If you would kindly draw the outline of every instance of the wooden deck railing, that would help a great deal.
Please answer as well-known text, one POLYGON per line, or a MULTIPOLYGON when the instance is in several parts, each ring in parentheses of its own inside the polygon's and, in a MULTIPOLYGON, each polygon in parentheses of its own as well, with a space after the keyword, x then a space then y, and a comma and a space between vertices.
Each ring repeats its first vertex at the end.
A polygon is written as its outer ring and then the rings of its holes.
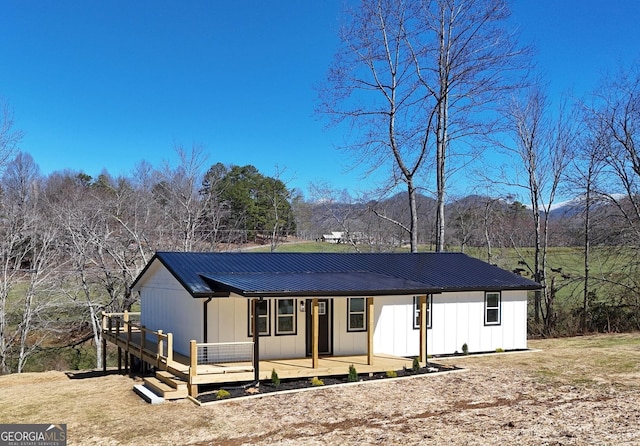
POLYGON ((156 331, 148 329, 140 324, 140 312, 126 312, 122 313, 102 313, 102 320, 103 340, 112 342, 119 348, 119 357, 118 362, 120 368, 120 349, 161 370, 167 370, 185 380, 189 386, 189 391, 192 396, 197 394, 197 385, 208 382, 206 376, 212 374, 239 372, 254 372, 253 357, 254 342, 206 343, 198 343, 194 340, 190 341, 190 351, 188 356, 177 355, 179 361, 174 360, 173 341, 173 333, 165 333, 161 330, 156 331))
POLYGON ((165 333, 161 330, 156 331, 148 329, 140 325, 139 318, 140 312, 125 312, 123 313, 103 313, 102 318, 102 322, 103 336, 121 348, 124 348, 125 352, 132 353, 139 358, 160 369, 165 370, 173 361, 173 338, 171 333, 165 333), (133 317, 138 320, 132 320, 133 317))
POLYGON ((190 383, 190 395, 194 392, 192 384, 203 383, 207 381, 206 375, 246 372, 254 372, 253 356, 254 342, 206 343, 198 343, 193 340, 190 341, 189 370, 188 382, 190 383))
POLYGON ((197 347, 197 365, 218 365, 245 362, 251 362, 253 359, 254 342, 227 342, 225 343, 196 343, 197 347))

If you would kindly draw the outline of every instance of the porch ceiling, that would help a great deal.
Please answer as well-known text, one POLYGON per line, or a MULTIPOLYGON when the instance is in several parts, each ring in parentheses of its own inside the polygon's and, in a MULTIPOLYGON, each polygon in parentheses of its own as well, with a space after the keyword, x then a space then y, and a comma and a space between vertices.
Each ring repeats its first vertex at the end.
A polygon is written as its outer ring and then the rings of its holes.
POLYGON ((428 284, 403 278, 370 272, 362 271, 358 272, 264 272, 256 273, 252 272, 244 273, 200 273, 201 277, 208 283, 213 290, 231 292, 247 297, 307 296, 364 296, 405 294, 420 294, 441 293, 441 288, 428 284))

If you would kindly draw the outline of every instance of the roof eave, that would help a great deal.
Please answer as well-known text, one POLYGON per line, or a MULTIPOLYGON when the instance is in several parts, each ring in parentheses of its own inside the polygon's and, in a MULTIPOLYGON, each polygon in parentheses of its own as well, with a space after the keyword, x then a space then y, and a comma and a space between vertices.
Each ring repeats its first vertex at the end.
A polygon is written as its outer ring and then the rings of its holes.
POLYGON ((193 298, 226 298, 230 297, 231 293, 232 292, 224 291, 216 291, 214 292, 198 292, 190 293, 193 298))
POLYGON ((153 263, 153 262, 157 257, 157 252, 147 263, 140 273, 137 276, 129 287, 130 291, 136 291, 136 287, 138 283, 142 278, 153 263))
POLYGON ((230 296, 230 292, 214 290, 210 291, 193 291, 189 285, 183 281, 173 268, 166 262, 162 256, 163 251, 157 251, 137 277, 132 284, 130 288, 133 291, 139 282, 154 262, 154 260, 158 260, 167 270, 193 298, 225 298, 230 296))
POLYGON ((290 297, 298 297, 302 298, 313 297, 371 297, 380 296, 411 295, 439 294, 443 291, 439 289, 396 289, 392 290, 343 290, 339 291, 315 290, 290 290, 268 291, 263 290, 259 291, 247 291, 239 290, 233 292, 245 298, 267 298, 290 297))
POLYGON ((510 286, 495 286, 473 287, 447 288, 445 291, 448 292, 462 292, 485 291, 491 292, 496 291, 534 291, 543 288, 540 284, 536 285, 510 286))

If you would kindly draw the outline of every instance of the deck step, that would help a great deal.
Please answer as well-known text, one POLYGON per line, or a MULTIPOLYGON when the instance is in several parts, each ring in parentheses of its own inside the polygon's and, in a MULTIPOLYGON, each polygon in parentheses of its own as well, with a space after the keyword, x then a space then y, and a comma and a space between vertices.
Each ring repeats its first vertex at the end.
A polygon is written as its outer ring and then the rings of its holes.
POLYGON ((181 379, 186 380, 188 376, 189 371, 189 367, 175 362, 173 362, 167 365, 167 372, 181 379))
POLYGON ((133 391, 137 394, 143 399, 147 402, 151 404, 158 404, 164 402, 164 398, 156 394, 145 386, 141 384, 137 384, 133 386, 133 391))
POLYGON ((145 377, 144 380, 144 386, 149 389, 154 393, 163 397, 163 398, 168 400, 186 398, 188 395, 188 391, 186 385, 182 388, 175 388, 155 377, 145 377))
POLYGON ((155 375, 159 380, 173 388, 179 390, 188 390, 187 382, 183 379, 175 375, 170 372, 162 370, 158 370, 155 375))

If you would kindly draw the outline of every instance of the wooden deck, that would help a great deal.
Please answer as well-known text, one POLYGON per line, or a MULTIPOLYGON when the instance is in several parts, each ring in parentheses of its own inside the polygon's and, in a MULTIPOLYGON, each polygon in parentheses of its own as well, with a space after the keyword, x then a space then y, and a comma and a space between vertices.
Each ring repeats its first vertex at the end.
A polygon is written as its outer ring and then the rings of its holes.
MULTIPOLYGON (((260 380, 270 380, 272 371, 275 370, 280 379, 321 377, 347 375, 349 371, 349 366, 353 365, 359 374, 364 373, 371 373, 384 372, 392 370, 401 370, 405 367, 410 369, 412 365, 412 359, 383 356, 375 356, 373 365, 367 365, 367 355, 359 355, 355 356, 333 357, 320 357, 318 368, 312 368, 312 361, 310 357, 304 358, 273 360, 262 360, 259 364, 259 374, 260 380)), ((211 384, 254 381, 254 372, 235 372, 237 373, 206 375, 206 383, 211 384)))
POLYGON ((257 376, 259 380, 271 380, 272 370, 276 371, 280 379, 321 377, 347 375, 350 364, 354 366, 359 374, 383 372, 412 367, 413 359, 378 355, 374 355, 369 365, 369 355, 319 357, 315 369, 311 357, 291 359, 269 360, 260 360, 256 372, 253 361, 248 359, 237 362, 201 363, 198 354, 199 348, 208 349, 222 344, 198 344, 192 340, 190 355, 186 356, 173 351, 172 334, 147 330, 129 319, 135 313, 115 314, 103 315, 103 347, 106 351, 106 343, 110 342, 118 348, 118 368, 121 369, 124 358, 124 370, 131 370, 132 361, 137 358, 157 371, 156 376, 157 380, 149 379, 150 387, 160 388, 166 384, 170 387, 166 389, 165 395, 183 395, 187 386, 189 396, 197 396, 199 385, 204 385, 252 382, 257 376))
MULTIPOLYGON (((289 359, 263 360, 259 362, 259 376, 261 380, 269 380, 274 369, 281 379, 304 377, 347 375, 350 365, 354 365, 358 373, 375 373, 412 367, 412 359, 388 356, 374 355, 373 365, 367 364, 367 355, 357 355, 353 356, 339 356, 320 357, 318 367, 313 369, 311 357, 289 359)), ((107 335, 108 341, 121 348, 124 354, 128 353, 154 367, 167 370, 182 379, 188 380, 190 359, 179 353, 173 351, 172 360, 163 359, 151 348, 141 349, 140 342, 141 336, 139 332, 132 333, 131 340, 127 343, 127 333, 120 333, 118 337, 107 335)), ((193 384, 208 384, 253 381, 255 375, 252 364, 248 361, 215 365, 200 365, 193 384)))

